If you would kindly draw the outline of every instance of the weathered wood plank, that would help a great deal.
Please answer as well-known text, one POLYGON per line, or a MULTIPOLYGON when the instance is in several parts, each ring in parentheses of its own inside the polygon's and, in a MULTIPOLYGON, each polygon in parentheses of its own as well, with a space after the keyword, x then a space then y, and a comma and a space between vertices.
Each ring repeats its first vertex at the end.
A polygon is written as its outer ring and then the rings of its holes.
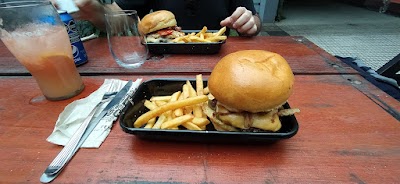
MULTIPOLYGON (((57 179, 55 183, 192 183, 353 183, 398 183, 400 179, 400 122, 387 112, 373 100, 372 96, 384 101, 395 110, 399 110, 397 101, 385 95, 360 77, 342 75, 296 75, 293 95, 289 99, 290 105, 301 109, 301 113, 295 114, 300 126, 299 132, 294 137, 268 145, 235 145, 144 141, 122 131, 118 123, 115 124, 109 136, 99 149, 81 149, 57 179), (354 84, 349 78, 360 80, 360 83, 354 84)), ((0 183, 38 183, 41 173, 62 148, 44 141, 52 131, 58 115, 69 102, 87 96, 101 85, 105 76, 84 77, 86 88, 83 93, 72 99, 57 102, 41 101, 34 103, 30 101, 41 94, 32 77, 0 77, 0 119, 0 164, 0 183)), ((134 79, 141 76, 112 76, 123 79, 134 79)))
MULTIPOLYGON (((221 58, 227 54, 240 50, 251 49, 258 49, 271 51, 281 54, 293 68, 293 72, 297 74, 308 74, 312 73, 323 74, 353 74, 357 72, 348 66, 332 56, 305 38, 301 37, 274 37, 261 36, 250 38, 230 37, 222 47, 218 54, 210 55, 164 55, 161 59, 158 57, 154 57, 139 68, 134 70, 121 68, 114 61, 109 51, 106 38, 100 38, 88 41, 84 43, 88 54, 89 62, 86 64, 78 67, 79 71, 82 75, 109 74, 145 74, 149 75, 162 73, 169 74, 185 74, 189 72, 208 74, 212 71, 212 69, 219 60, 221 58)), ((1 42, 0 47, 0 75, 29 75, 28 71, 11 55, 5 46, 1 42)))

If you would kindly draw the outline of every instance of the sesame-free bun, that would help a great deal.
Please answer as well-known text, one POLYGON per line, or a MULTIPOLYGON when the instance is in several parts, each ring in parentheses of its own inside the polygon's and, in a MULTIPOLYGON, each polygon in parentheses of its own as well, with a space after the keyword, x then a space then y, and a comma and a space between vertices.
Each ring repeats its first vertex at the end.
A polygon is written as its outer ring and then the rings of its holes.
POLYGON ((222 58, 215 66, 208 80, 208 86, 211 94, 221 103, 228 108, 232 108, 241 111, 245 111, 254 113, 261 112, 266 112, 284 104, 292 93, 294 78, 292 71, 286 60, 280 55, 276 53, 260 50, 243 50, 229 54, 222 58))
POLYGON ((176 26, 177 22, 173 13, 169 11, 165 10, 159 10, 146 15, 142 18, 138 26, 139 31, 143 34, 147 34, 156 31, 166 28, 176 26))

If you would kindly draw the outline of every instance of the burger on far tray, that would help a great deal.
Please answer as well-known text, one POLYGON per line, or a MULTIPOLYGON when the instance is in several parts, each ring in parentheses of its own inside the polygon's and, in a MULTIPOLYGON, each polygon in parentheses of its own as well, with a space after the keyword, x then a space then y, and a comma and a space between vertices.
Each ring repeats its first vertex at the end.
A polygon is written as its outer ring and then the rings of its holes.
POLYGON ((165 10, 159 10, 146 15, 143 17, 138 25, 139 32, 140 32, 145 35, 146 35, 146 41, 152 43, 167 43, 172 42, 172 40, 178 37, 184 36, 185 34, 177 29, 177 22, 173 13, 169 11, 165 10))
POLYGON ((293 91, 294 76, 290 67, 286 60, 280 55, 276 53, 260 50, 243 50, 229 54, 224 57, 216 64, 208 80, 208 87, 210 92, 208 105, 204 107, 204 112, 210 119, 216 130, 223 131, 243 131, 254 132, 265 131, 274 132, 279 131, 282 126, 279 116, 288 116, 301 111, 298 109, 285 109, 281 106, 287 102, 293 91))

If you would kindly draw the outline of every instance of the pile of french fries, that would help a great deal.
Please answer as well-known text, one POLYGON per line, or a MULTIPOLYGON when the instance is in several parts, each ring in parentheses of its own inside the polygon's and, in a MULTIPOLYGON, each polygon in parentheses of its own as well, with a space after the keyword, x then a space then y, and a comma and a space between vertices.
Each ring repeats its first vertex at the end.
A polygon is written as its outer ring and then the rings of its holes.
POLYGON ((207 94, 209 93, 208 88, 203 86, 203 82, 202 74, 196 75, 196 91, 189 80, 182 86, 182 90, 176 92, 169 96, 154 96, 144 102, 144 106, 150 110, 138 117, 134 123, 134 128, 139 128, 141 127, 155 129, 167 129, 178 130, 180 126, 190 130, 205 130, 207 125, 210 123, 203 111, 202 107, 208 100, 207 94))
POLYGON ((228 39, 227 38, 227 36, 223 35, 225 33, 226 29, 226 27, 222 27, 219 31, 214 33, 210 32, 207 32, 208 29, 205 25, 202 30, 200 32, 196 33, 191 33, 184 36, 178 37, 173 40, 172 41, 172 42, 179 43, 198 42, 217 42, 228 39))

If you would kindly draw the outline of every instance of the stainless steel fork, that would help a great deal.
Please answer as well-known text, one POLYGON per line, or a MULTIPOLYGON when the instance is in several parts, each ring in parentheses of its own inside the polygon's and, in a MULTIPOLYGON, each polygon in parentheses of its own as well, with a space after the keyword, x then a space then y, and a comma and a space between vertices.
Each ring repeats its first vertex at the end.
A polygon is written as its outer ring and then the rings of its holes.
POLYGON ((91 120, 100 106, 106 102, 109 101, 109 97, 116 94, 119 89, 120 89, 120 85, 115 85, 113 80, 109 87, 106 91, 100 103, 96 105, 94 109, 90 112, 88 116, 77 130, 70 139, 65 146, 45 170, 44 173, 48 175, 54 175, 58 173, 70 159, 81 138, 88 126, 91 120))

